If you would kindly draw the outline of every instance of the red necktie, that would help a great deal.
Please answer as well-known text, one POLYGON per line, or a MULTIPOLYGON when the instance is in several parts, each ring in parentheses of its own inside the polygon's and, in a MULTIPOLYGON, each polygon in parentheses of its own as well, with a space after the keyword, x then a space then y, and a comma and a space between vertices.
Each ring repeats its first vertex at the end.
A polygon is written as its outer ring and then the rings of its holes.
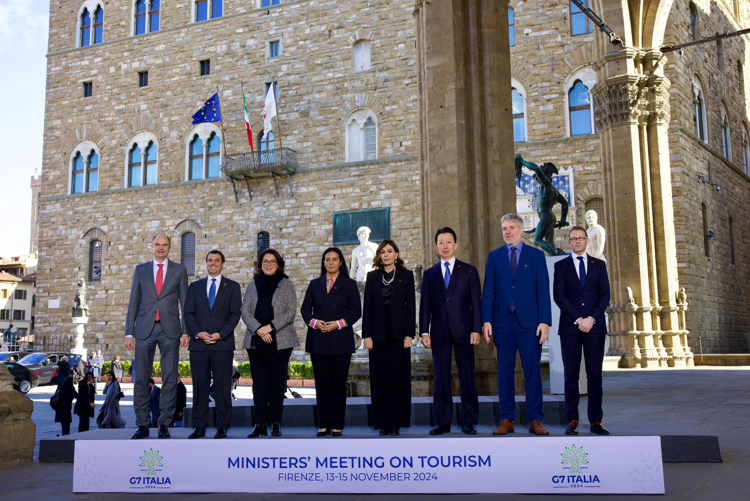
MULTIPOLYGON (((158 268, 155 285, 157 294, 159 297, 163 286, 163 264, 157 264, 158 268)), ((157 309, 155 320, 160 322, 160 317, 159 312, 157 307, 157 309)))

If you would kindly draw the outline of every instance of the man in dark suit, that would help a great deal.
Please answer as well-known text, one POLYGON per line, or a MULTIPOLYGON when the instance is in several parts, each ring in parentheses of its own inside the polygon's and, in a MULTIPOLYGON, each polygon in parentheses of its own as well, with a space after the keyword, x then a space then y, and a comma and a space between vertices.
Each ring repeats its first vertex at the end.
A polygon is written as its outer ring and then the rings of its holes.
POLYGON ((150 391, 151 391, 150 398, 150 405, 151 427, 155 429, 158 425, 158 421, 161 413, 160 408, 161 393, 161 389, 156 385, 154 380, 152 377, 149 381, 150 391))
POLYGON ((190 337, 189 348, 193 387, 194 429, 188 438, 192 439, 204 437, 208 421, 209 401, 209 390, 213 374, 215 396, 217 432, 213 438, 226 438, 232 415, 231 393, 233 358, 235 346, 234 330, 240 320, 242 303, 240 284, 221 275, 226 260, 224 254, 217 250, 211 250, 206 257, 207 277, 192 283, 188 290, 185 308, 185 324, 190 337))
POLYGON ((602 406, 602 367, 607 331, 605 317, 605 312, 610 300, 610 289, 606 263, 587 254, 586 250, 588 239, 586 230, 577 225, 569 231, 569 244, 573 251, 572 255, 555 263, 553 289, 554 299, 560 310, 559 332, 564 371, 567 426, 566 435, 577 435, 579 420, 578 406, 580 397, 579 388, 579 377, 582 352, 584 356, 588 385, 588 416, 591 432, 600 435, 610 435, 601 424, 603 415, 602 406))
POLYGON ((520 354, 525 378, 527 415, 530 423, 529 432, 536 435, 549 435, 541 423, 544 417, 540 365, 542 346, 547 340, 551 323, 551 308, 548 273, 544 252, 522 243, 523 221, 517 214, 507 214, 501 218, 503 237, 507 245, 493 251, 488 256, 482 303, 483 330, 487 344, 493 336, 497 348, 500 410, 500 423, 492 435, 505 435, 514 431, 515 405, 514 377, 517 350, 520 354))
POLYGON ((455 254, 458 247, 456 233, 450 228, 446 227, 438 230, 435 237, 437 251, 441 261, 426 271, 423 276, 419 317, 420 331, 424 347, 432 348, 434 375, 434 415, 437 427, 430 431, 430 435, 440 435, 450 432, 453 402, 451 387, 451 359, 454 351, 459 376, 462 411, 460 418, 463 434, 476 435, 475 426, 478 422, 478 399, 474 375, 474 346, 480 343, 481 317, 481 288, 478 272, 474 266, 456 259, 455 254))
POLYGON ((183 311, 188 287, 186 270, 183 266, 168 259, 172 241, 165 235, 160 234, 152 239, 153 260, 137 266, 133 275, 125 329, 125 347, 129 350, 135 349, 134 406, 138 430, 131 438, 140 439, 149 437, 150 380, 156 347, 160 349, 162 380, 158 438, 170 438, 168 428, 175 406, 180 346, 188 347, 188 336, 183 334, 183 326, 179 311, 183 311))

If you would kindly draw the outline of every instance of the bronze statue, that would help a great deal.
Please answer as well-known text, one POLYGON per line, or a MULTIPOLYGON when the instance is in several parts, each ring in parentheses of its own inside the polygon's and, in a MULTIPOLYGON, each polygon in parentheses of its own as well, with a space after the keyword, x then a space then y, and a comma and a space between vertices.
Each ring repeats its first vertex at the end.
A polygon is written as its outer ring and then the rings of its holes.
POLYGON ((540 220, 535 230, 526 230, 526 233, 534 233, 534 244, 546 251, 550 256, 565 255, 565 252, 555 246, 554 237, 554 229, 567 226, 568 201, 551 182, 552 176, 559 172, 556 166, 550 162, 545 162, 541 167, 531 162, 525 161, 520 153, 515 157, 515 169, 516 179, 520 181, 523 165, 532 171, 540 186, 537 196, 537 209, 540 220), (561 204, 562 214, 559 223, 552 210, 557 201, 561 204))

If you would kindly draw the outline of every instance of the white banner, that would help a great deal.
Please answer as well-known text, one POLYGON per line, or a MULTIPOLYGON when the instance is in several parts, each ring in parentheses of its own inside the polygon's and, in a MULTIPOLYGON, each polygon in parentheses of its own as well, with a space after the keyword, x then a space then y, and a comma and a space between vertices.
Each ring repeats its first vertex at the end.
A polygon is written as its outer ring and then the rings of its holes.
POLYGON ((346 438, 223 440, 178 440, 76 441, 73 492, 121 492, 138 493, 179 492, 202 493, 235 492, 256 493, 523 493, 610 494, 665 494, 660 439, 653 437, 523 437, 358 439, 346 438), (101 469, 112 462, 114 450, 117 458, 117 465, 101 469))

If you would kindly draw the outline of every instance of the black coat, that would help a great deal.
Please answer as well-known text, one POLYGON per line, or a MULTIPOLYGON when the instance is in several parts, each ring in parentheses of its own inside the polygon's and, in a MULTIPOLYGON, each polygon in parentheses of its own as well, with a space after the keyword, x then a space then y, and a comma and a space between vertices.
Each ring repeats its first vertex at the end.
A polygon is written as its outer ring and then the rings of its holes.
POLYGON ((66 361, 61 361, 57 363, 57 368, 58 366, 55 382, 58 386, 61 385, 70 374, 71 370, 69 363, 66 361))
POLYGON ((202 351, 208 349, 215 351, 235 351, 235 344, 234 331, 241 317, 242 300, 240 284, 222 275, 216 296, 213 309, 209 305, 207 291, 207 277, 192 283, 188 289, 185 305, 185 322, 190 339, 189 351, 202 351), (201 339, 197 339, 196 335, 201 332, 220 333, 221 339, 214 344, 208 345, 201 339))
POLYGON ((355 351, 354 336, 352 326, 361 316, 361 307, 359 291, 356 282, 347 276, 340 274, 334 283, 330 293, 326 291, 326 276, 324 275, 311 281, 306 292, 301 309, 301 314, 308 328, 305 349, 308 353, 322 355, 331 355, 350 354, 355 351), (347 324, 345 328, 326 333, 309 327, 312 318, 327 322, 332 321, 345 320, 347 324))
POLYGON ((87 385, 85 379, 79 382, 78 387, 78 394, 75 406, 74 407, 74 413, 82 417, 87 417, 91 418, 95 416, 95 409, 91 408, 90 404, 95 402, 95 397, 96 393, 95 389, 95 385, 87 385))
POLYGON ((74 399, 78 398, 78 394, 73 385, 72 378, 67 378, 60 386, 58 392, 59 395, 58 400, 58 406, 55 412, 55 422, 66 423, 72 423, 72 415, 71 408, 74 399))
MULTIPOLYGON (((389 305, 391 324, 394 339, 402 340, 406 337, 415 337, 416 327, 415 288, 413 271, 397 268, 389 305)), ((364 298, 362 332, 363 338, 371 338, 379 343, 387 341, 386 311, 382 293, 383 289, 383 270, 379 269, 371 271, 367 274, 364 298)))

